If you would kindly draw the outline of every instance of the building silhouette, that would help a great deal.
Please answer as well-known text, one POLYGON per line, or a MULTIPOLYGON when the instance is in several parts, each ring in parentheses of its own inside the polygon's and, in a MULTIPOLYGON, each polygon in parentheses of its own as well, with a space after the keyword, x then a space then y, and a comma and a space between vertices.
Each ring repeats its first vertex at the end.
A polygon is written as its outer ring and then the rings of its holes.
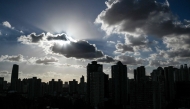
POLYGON ((19 70, 19 66, 15 64, 14 64, 12 69, 11 80, 11 90, 15 90, 15 92, 17 88, 16 85, 17 87, 18 74, 19 70))
POLYGON ((3 91, 4 87, 4 77, 0 77, 0 92, 3 91))
POLYGON ((104 79, 103 66, 101 64, 97 64, 97 62, 96 61, 92 61, 92 63, 87 65, 87 101, 90 105, 95 107, 99 106, 103 106, 104 104, 104 79))
POLYGON ((19 66, 15 64, 13 65, 11 79, 11 83, 7 83, 7 81, 4 81, 4 77, 0 77, 0 91, 1 103, 10 102, 11 98, 17 97, 14 102, 18 101, 18 103, 23 104, 23 101, 32 101, 31 104, 37 107, 41 105, 41 107, 46 99, 47 106, 57 106, 57 100, 60 100, 59 104, 63 104, 62 101, 67 102, 63 105, 69 105, 73 108, 72 106, 77 107, 83 106, 89 109, 95 107, 107 109, 107 108, 112 109, 165 109, 186 108, 190 108, 190 67, 187 66, 187 64, 181 65, 180 68, 174 68, 173 66, 163 67, 165 68, 159 67, 151 72, 150 75, 146 75, 146 71, 144 66, 137 67, 134 71, 134 78, 130 79, 127 76, 127 66, 122 64, 120 61, 116 63, 116 65, 111 66, 111 78, 109 78, 109 75, 103 72, 103 65, 99 64, 95 61, 93 61, 87 65, 87 83, 85 83, 85 78, 82 76, 79 83, 74 79, 71 81, 63 83, 61 79, 58 79, 58 81, 52 80, 46 83, 41 81, 41 79, 37 79, 37 77, 30 78, 18 79, 18 74, 19 66), (19 101, 19 100, 24 99, 26 100, 19 101), (7 99, 7 101, 4 100, 7 99))
POLYGON ((104 74, 104 98, 109 98, 109 75, 108 74, 104 74))
POLYGON ((73 81, 69 81, 69 92, 72 93, 77 93, 78 91, 78 80, 77 82, 74 78, 73 81))
POLYGON ((80 94, 84 94, 86 92, 85 87, 84 76, 82 75, 81 79, 80 77, 79 90, 80 94))
POLYGON ((29 86, 28 87, 28 98, 32 99, 35 98, 42 96, 40 95, 41 93, 40 94, 41 88, 41 79, 37 79, 37 77, 32 77, 34 78, 29 78, 28 81, 29 86))
POLYGON ((122 64, 120 61, 118 62, 117 63, 117 64, 112 66, 111 68, 112 80, 112 93, 113 103, 116 105, 123 106, 121 107, 126 107, 127 100, 128 96, 126 95, 128 95, 127 84, 127 66, 122 64))
POLYGON ((166 96, 166 100, 169 102, 170 102, 174 99, 175 95, 174 84, 174 79, 173 66, 168 66, 170 67, 164 67, 164 71, 165 81, 165 88, 166 94, 165 92, 166 96))

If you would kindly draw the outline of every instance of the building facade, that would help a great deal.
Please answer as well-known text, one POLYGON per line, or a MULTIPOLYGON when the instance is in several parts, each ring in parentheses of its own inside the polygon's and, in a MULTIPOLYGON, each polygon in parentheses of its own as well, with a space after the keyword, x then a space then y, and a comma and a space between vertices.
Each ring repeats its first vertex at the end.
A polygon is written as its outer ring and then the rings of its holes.
POLYGON ((128 97, 127 84, 127 66, 122 64, 120 61, 118 62, 117 63, 117 64, 112 66, 111 68, 112 80, 112 95, 113 101, 115 105, 126 106, 128 97))

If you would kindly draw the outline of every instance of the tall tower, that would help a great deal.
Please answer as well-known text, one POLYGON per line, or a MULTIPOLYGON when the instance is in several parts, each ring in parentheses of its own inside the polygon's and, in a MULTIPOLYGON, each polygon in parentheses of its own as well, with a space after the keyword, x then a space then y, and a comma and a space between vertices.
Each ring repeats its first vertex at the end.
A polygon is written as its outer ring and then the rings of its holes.
POLYGON ((92 106, 96 107, 98 105, 105 105, 103 104, 104 102, 104 79, 103 66, 101 64, 97 64, 97 62, 96 61, 92 61, 92 63, 87 65, 87 100, 90 104, 92 106))
POLYGON ((80 87, 80 90, 79 90, 81 94, 84 94, 85 90, 85 89, 84 76, 82 74, 82 77, 80 79, 80 85, 79 83, 80 87))
POLYGON ((167 101, 172 101, 173 100, 175 96, 174 87, 174 79, 173 66, 168 66, 170 67, 165 67, 164 69, 165 83, 165 88, 166 94, 165 92, 166 98, 167 101))
POLYGON ((127 89, 127 66, 122 64, 120 61, 116 63, 118 64, 117 65, 113 65, 111 68, 112 78, 112 87, 113 91, 112 95, 113 97, 113 101, 115 105, 126 106, 127 102, 127 92, 128 94, 127 89))
POLYGON ((19 67, 18 65, 14 64, 12 69, 11 82, 11 90, 16 90, 16 84, 18 83, 16 83, 18 79, 18 75, 19 67))

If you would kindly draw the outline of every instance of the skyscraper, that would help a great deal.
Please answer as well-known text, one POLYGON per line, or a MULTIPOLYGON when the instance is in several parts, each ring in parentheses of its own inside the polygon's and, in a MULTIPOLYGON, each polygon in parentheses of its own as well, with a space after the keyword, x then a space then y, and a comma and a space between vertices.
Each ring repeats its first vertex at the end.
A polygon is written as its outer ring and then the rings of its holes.
POLYGON ((174 98, 175 93, 174 88, 174 79, 173 66, 168 66, 170 67, 165 67, 164 69, 165 83, 166 98, 167 101, 172 101, 174 98))
POLYGON ((84 94, 85 90, 85 86, 84 77, 82 74, 82 77, 80 79, 80 91, 79 89, 80 93, 80 94, 84 94))
POLYGON ((28 81, 29 85, 28 90, 28 98, 32 99, 38 97, 42 96, 40 95, 41 93, 40 94, 41 88, 41 79, 37 79, 37 77, 32 77, 34 78, 29 78, 28 81))
POLYGON ((3 87, 4 77, 0 77, 0 91, 3 91, 3 87))
POLYGON ((14 64, 12 69, 11 82, 11 90, 16 90, 16 83, 18 79, 19 66, 15 64, 14 64))
POLYGON ((127 92, 128 94, 127 89, 127 67, 128 66, 124 65, 119 61, 118 63, 117 61, 117 65, 113 65, 111 69, 112 79, 112 87, 113 91, 112 95, 113 97, 113 101, 115 105, 126 106, 127 100, 127 92))
POLYGON ((77 82, 74 78, 73 81, 69 81, 69 91, 70 93, 74 93, 78 92, 78 80, 77 82))
POLYGON ((98 105, 103 105, 104 101, 104 77, 103 68, 101 64, 97 64, 97 62, 96 61, 92 61, 92 64, 88 64, 87 67, 87 100, 90 104, 92 106, 96 107, 98 105))
POLYGON ((142 67, 138 67, 135 71, 134 69, 135 81, 138 82, 146 80, 145 79, 145 70, 144 66, 140 66, 142 67))

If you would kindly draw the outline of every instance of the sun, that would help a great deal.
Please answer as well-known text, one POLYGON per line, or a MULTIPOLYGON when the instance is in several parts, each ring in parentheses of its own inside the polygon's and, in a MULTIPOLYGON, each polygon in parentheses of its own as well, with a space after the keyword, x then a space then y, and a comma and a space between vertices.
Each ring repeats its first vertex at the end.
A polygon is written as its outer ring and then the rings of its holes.
POLYGON ((50 41, 53 42, 55 44, 62 46, 66 46, 70 44, 70 41, 57 40, 52 40, 54 41, 50 41))

